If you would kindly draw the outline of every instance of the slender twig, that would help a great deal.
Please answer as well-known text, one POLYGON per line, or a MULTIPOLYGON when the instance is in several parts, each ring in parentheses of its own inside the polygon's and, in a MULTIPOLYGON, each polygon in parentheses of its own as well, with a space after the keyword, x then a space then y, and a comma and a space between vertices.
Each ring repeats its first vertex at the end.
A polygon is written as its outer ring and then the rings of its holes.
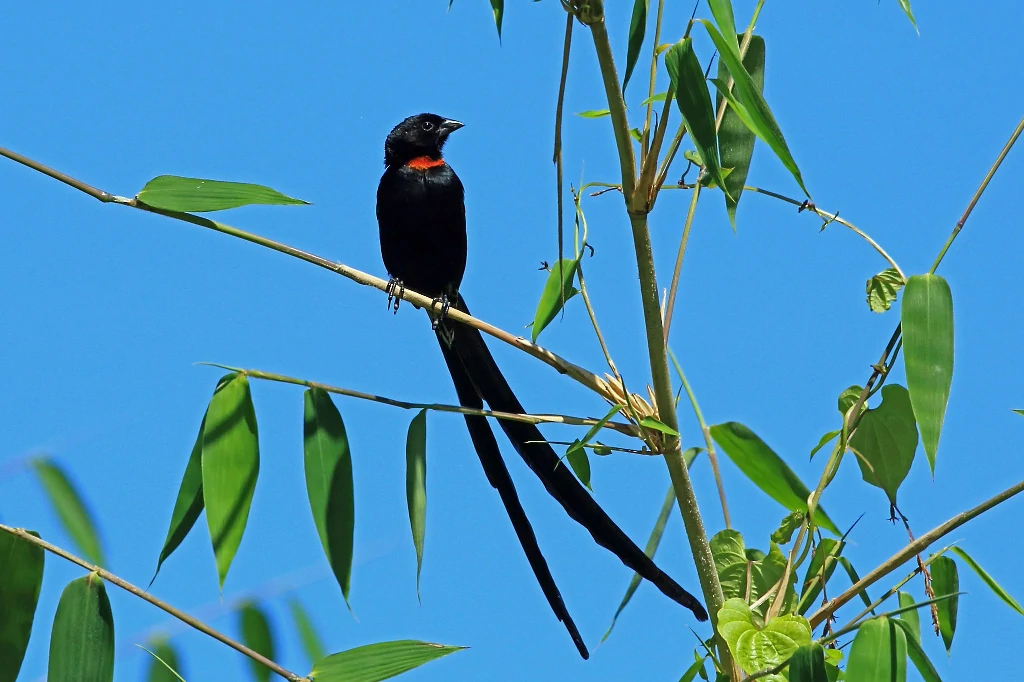
MULTIPOLYGON (((113 202, 189 223, 235 237, 313 264, 342 276, 359 284, 387 291, 387 281, 345 265, 279 242, 221 223, 188 213, 162 210, 148 206, 136 200, 117 196, 91 186, 14 152, 0 147, 0 155, 11 159, 71 186, 105 203, 113 202)), ((525 352, 605 397, 610 395, 604 379, 527 340, 452 308, 448 311, 447 318, 474 328, 525 352)), ((408 289, 397 292, 399 297, 429 312, 435 304, 432 299, 408 289)))
POLYGON ((863 591, 899 567, 938 540, 988 510, 1024 491, 1023 480, 973 508, 955 516, 910 543, 837 597, 831 600, 809 618, 812 629, 828 616, 863 591))
POLYGON ((730 519, 723 482, 721 476, 716 452, 710 430, 705 420, 696 397, 680 365, 673 352, 669 349, 668 353, 674 365, 683 387, 686 392, 704 438, 706 450, 715 480, 722 508, 725 526, 728 530, 731 526, 730 519))
MULTIPOLYGON (((244 374, 250 378, 322 389, 329 393, 375 402, 409 410, 418 410, 423 409, 435 411, 489 417, 503 420, 534 424, 554 423, 583 426, 593 426, 598 424, 600 420, 553 414, 522 414, 476 409, 444 404, 408 402, 317 382, 254 369, 239 368, 216 363, 198 363, 244 374)), ((634 437, 639 435, 638 428, 630 424, 608 421, 601 426, 634 437)))
MULTIPOLYGON (((651 55, 651 61, 649 79, 648 100, 643 131, 644 143, 641 147, 642 153, 640 164, 643 169, 647 167, 647 158, 651 156, 658 157, 657 144, 647 145, 648 136, 650 132, 653 109, 653 104, 650 100, 655 93, 657 77, 658 49, 661 32, 664 4, 664 0, 658 0, 655 31, 651 55)), ((662 119, 658 121, 659 129, 663 127, 664 120, 668 117, 663 114, 662 119)), ((666 104, 671 101, 671 98, 666 98, 666 104)))
MULTIPOLYGON (((651 241, 644 206, 637 206, 638 200, 646 204, 646 199, 636 196, 636 165, 624 104, 610 44, 604 21, 602 0, 591 0, 588 6, 593 16, 590 27, 610 109, 619 157, 625 201, 630 220, 640 283, 642 305, 655 400, 659 419, 673 429, 678 427, 665 343, 651 241)), ((713 626, 717 628, 718 614, 724 598, 691 482, 682 455, 678 439, 668 437, 664 457, 670 474, 704 596, 713 626)), ((733 670, 732 661, 724 641, 719 638, 719 651, 724 669, 733 670)))
POLYGON ((664 337, 667 344, 669 336, 680 276, 691 227, 701 190, 701 185, 698 183, 692 193, 691 200, 685 219, 684 224, 665 307, 664 318, 664 337))
POLYGON ((963 227, 978 201, 996 172, 1014 144, 1024 130, 1024 118, 1022 118, 986 175, 960 218, 929 271, 930 274, 935 272, 949 248, 963 227))
MULTIPOLYGON (((563 49, 562 66, 556 108, 554 139, 553 161, 556 166, 557 218, 557 249, 558 261, 562 262, 563 254, 563 174, 562 137, 562 127, 564 98, 569 60, 574 17, 571 13, 567 13, 567 19, 563 49)), ((564 307, 564 300, 560 301, 564 307)), ((564 296, 564 291, 559 294, 564 296)))
POLYGON ((104 580, 146 601, 199 631, 232 648, 280 676, 292 682, 308 681, 308 679, 290 671, 271 660, 223 634, 200 621, 117 576, 76 556, 65 550, 33 535, 24 529, 10 527, 0 523, 0 530, 24 540, 98 575, 104 580))

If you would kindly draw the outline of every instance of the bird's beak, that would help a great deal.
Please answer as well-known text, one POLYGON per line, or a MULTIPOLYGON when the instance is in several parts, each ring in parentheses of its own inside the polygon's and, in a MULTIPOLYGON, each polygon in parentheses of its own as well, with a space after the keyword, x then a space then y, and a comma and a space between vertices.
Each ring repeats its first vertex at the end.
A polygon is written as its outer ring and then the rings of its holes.
POLYGON ((440 130, 445 136, 465 126, 463 123, 456 120, 446 119, 440 125, 440 130))

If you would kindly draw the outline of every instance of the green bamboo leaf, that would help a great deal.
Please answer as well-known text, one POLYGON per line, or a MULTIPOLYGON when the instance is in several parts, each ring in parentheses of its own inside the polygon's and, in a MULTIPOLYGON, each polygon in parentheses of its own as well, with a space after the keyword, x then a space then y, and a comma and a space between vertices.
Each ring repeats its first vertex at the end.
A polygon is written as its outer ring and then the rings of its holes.
POLYGON ((417 598, 420 599, 420 580, 425 532, 427 495, 426 494, 426 409, 419 412, 411 422, 408 430, 406 448, 406 490, 408 511, 417 561, 416 578, 416 586, 417 598))
POLYGON ((502 29, 504 6, 504 0, 491 0, 491 4, 493 16, 499 39, 499 43, 501 42, 502 34, 502 29))
POLYGON ((912 11, 911 6, 910 0, 899 0, 900 6, 912 24, 919 36, 920 35, 918 27, 912 11))
MULTIPOLYGON (((29 641, 43 575, 45 553, 42 548, 17 536, 0 532, 0 615, 0 660, 3 664, 0 668, 0 682, 14 682, 17 678, 29 641)), ((27 531, 38 538, 36 531, 27 531)))
POLYGON ((704 658, 699 658, 684 672, 679 681, 680 682, 692 682, 699 673, 703 679, 707 679, 706 674, 704 670, 705 660, 704 658))
POLYGON ((1000 599, 1018 613, 1024 616, 1024 608, 1006 591, 964 550, 958 546, 950 547, 950 551, 962 558, 965 562, 1000 599))
POLYGON ((165 541, 158 560, 158 564, 150 583, 150 587, 156 578, 163 563, 180 544, 191 530, 204 507, 202 480, 202 451, 205 420, 204 416, 196 441, 190 455, 179 489, 165 541))
POLYGON ((656 430, 671 436, 679 437, 681 435, 675 430, 654 417, 648 416, 643 418, 639 422, 640 426, 656 430))
POLYGON ((778 616, 759 628, 753 623, 753 614, 742 598, 731 598, 726 601, 719 612, 718 630, 726 642, 735 660, 744 672, 749 674, 778 665, 789 659, 800 646, 811 644, 809 621, 801 616, 793 615, 778 616))
POLYGON ((341 416, 327 392, 319 388, 311 388, 304 393, 304 449, 307 492, 314 520, 323 548, 348 607, 353 551, 354 523, 354 490, 351 455, 347 435, 341 416))
POLYGON ((312 664, 325 657, 325 648, 309 614, 297 598, 293 597, 288 602, 290 611, 304 652, 312 664))
POLYGON ((810 451, 810 459, 812 459, 818 451, 841 434, 841 430, 835 430, 825 433, 819 440, 818 444, 810 451))
POLYGON ((880 313, 889 310, 892 304, 896 300, 898 293, 905 283, 903 278, 895 268, 889 268, 869 278, 866 284, 867 303, 873 312, 880 313))
POLYGON ((185 212, 209 212, 229 209, 253 204, 276 205, 308 205, 309 202, 287 196, 268 187, 261 185, 164 175, 151 179, 136 196, 136 200, 148 206, 163 210, 185 212))
POLYGON ((790 660, 788 678, 789 682, 828 682, 828 675, 826 670, 824 649, 817 641, 809 644, 800 646, 793 654, 790 660))
POLYGON ((900 607, 909 609, 900 613, 899 618, 909 627, 908 634, 912 635, 912 639, 920 642, 920 620, 918 611, 912 608, 915 604, 913 597, 909 594, 898 590, 897 594, 900 607))
POLYGON ((926 454, 933 474, 937 449, 949 395, 954 363, 954 338, 952 297, 948 283, 941 276, 928 274, 909 277, 904 292, 901 313, 903 351, 908 389, 926 454))
MULTIPOLYGON (((271 660, 275 659, 276 655, 274 638, 266 614, 256 605, 252 603, 245 603, 238 611, 239 625, 242 641, 247 647, 271 660)), ((271 678, 271 670, 251 659, 247 658, 252 676, 258 682, 269 682, 271 678)))
MULTIPOLYGON (((725 196, 727 212, 734 230, 736 211, 748 173, 755 144, 756 135, 741 119, 732 106, 726 108, 718 133, 718 139, 720 148, 721 166, 732 170, 725 178, 725 188, 729 191, 725 196)), ((752 36, 743 63, 755 86, 759 92, 763 90, 765 61, 765 42, 761 36, 752 36)), ((730 75, 724 62, 719 60, 717 80, 727 83, 730 75)), ((721 92, 716 92, 715 111, 719 108, 723 99, 721 92)))
POLYGON ((894 622, 884 616, 866 621, 858 630, 850 651, 844 679, 859 682, 906 682, 907 639, 904 630, 894 622))
POLYGON ((708 0, 708 4, 718 28, 721 33, 727 40, 731 40, 730 46, 738 55, 739 51, 739 40, 736 31, 735 21, 732 7, 731 0, 708 0))
MULTIPOLYGON (((655 524, 644 550, 647 556, 653 558, 657 550, 675 502, 675 496, 674 489, 670 486, 655 524)), ((639 574, 634 574, 607 630, 601 638, 602 643, 609 637, 619 617, 632 598, 641 581, 639 574)))
POLYGON ((947 652, 950 650, 957 623, 958 601, 959 582, 957 566, 954 560, 946 556, 941 556, 934 559, 930 565, 932 580, 932 588, 937 598, 949 595, 955 595, 937 603, 938 617, 940 633, 947 652))
POLYGON ((867 410, 863 415, 856 430, 850 439, 849 446, 856 454, 864 481, 883 490, 892 505, 897 505, 897 491, 911 468, 918 441, 918 435, 909 393, 903 386, 888 384, 881 389, 882 403, 876 408, 867 410))
POLYGON ((650 0, 634 0, 631 21, 629 29, 628 39, 626 69, 622 87, 624 93, 639 56, 643 44, 650 0))
POLYGON ((147 682, 185 682, 180 671, 181 667, 176 650, 166 641, 161 641, 153 645, 153 650, 136 644, 153 658, 150 664, 148 673, 146 677, 147 682))
MULTIPOLYGON (((671 485, 667 492, 654 527, 645 547, 644 551, 647 556, 653 558, 660 544, 668 520, 675 502, 675 494, 674 489, 671 485)), ((602 637, 601 643, 607 639, 615 625, 618 618, 630 601, 641 582, 639 574, 634 573, 627 588, 626 592, 614 614, 611 624, 602 637)), ((697 448, 689 448, 682 453, 684 463, 688 469, 701 450, 697 448)))
POLYGON ((921 645, 919 638, 919 633, 914 632, 910 623, 902 617, 907 614, 901 614, 901 619, 891 621, 903 630, 907 645, 907 654, 916 667, 924 682, 943 682, 934 666, 928 658, 921 645))
POLYGON ((217 565, 219 584, 221 589, 244 532, 259 471, 258 427, 247 376, 232 372, 219 381, 208 407, 204 426, 201 461, 203 494, 207 521, 217 565))
MULTIPOLYGON (((747 427, 737 422, 728 422, 709 427, 713 438, 727 455, 751 481, 778 503, 791 511, 806 510, 809 490, 781 458, 747 427)), ((817 525, 837 535, 841 534, 822 507, 818 506, 814 518, 817 525)))
POLYGON ((97 574, 91 573, 69 583, 61 594, 52 628, 49 651, 47 682, 112 682, 114 669, 114 622, 103 580, 97 574))
POLYGON ((533 342, 535 342, 543 330, 557 315, 562 309, 564 303, 569 301, 578 291, 572 286, 576 273, 579 259, 561 259, 552 267, 548 277, 537 307, 531 333, 533 342))
POLYGON ((801 174, 770 109, 761 93, 755 86, 754 79, 743 66, 738 49, 734 46, 735 36, 731 33, 729 41, 707 20, 697 19, 706 29, 719 51, 720 56, 735 81, 735 96, 727 90, 724 83, 715 83, 722 94, 736 110, 737 115, 762 141, 766 142, 797 182, 806 195, 809 196, 801 174))
POLYGON ((49 458, 38 458, 31 461, 31 466, 40 482, 56 514, 61 525, 73 543, 89 562, 99 566, 105 566, 106 562, 94 520, 77 489, 59 465, 49 458))
POLYGON ((599 118, 607 116, 610 116, 610 109, 601 109, 599 110, 588 110, 581 112, 579 112, 575 115, 585 118, 599 118))
POLYGON ((796 611, 802 615, 811 607, 823 588, 830 580, 843 550, 846 542, 829 538, 822 538, 821 542, 816 547, 806 571, 801 591, 801 597, 796 611))
MULTIPOLYGON (((856 584, 860 582, 860 577, 850 561, 845 557, 840 556, 837 560, 847 574, 852 584, 856 584)), ((862 601, 866 607, 871 608, 872 602, 865 589, 858 593, 862 601)))
POLYGON ((640 105, 642 107, 658 102, 663 102, 667 97, 667 91, 662 91, 664 92, 657 93, 645 99, 640 105))
POLYGON ((675 95, 675 99, 692 140, 704 163, 704 167, 714 182, 728 195, 719 159, 718 141, 715 123, 715 115, 701 65, 693 51, 691 38, 684 38, 675 44, 666 55, 666 63, 675 95))
POLYGON ((402 640, 372 644, 330 655, 316 664, 309 676, 317 682, 380 682, 418 667, 424 664, 466 648, 457 646, 451 646, 408 640, 402 640))
POLYGON ((580 481, 585 486, 592 491, 591 482, 591 467, 587 453, 580 440, 576 439, 567 450, 565 456, 571 468, 580 481))

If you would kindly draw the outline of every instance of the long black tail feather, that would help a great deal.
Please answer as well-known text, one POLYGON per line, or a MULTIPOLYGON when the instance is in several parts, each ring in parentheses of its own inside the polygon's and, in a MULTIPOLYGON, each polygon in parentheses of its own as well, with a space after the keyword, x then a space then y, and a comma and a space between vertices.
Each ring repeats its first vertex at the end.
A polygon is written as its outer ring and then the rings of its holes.
MULTIPOLYGON (((613 521, 562 462, 535 425, 507 420, 499 420, 500 425, 519 454, 542 482, 547 490, 563 507, 570 516, 588 530, 596 542, 613 553, 628 567, 653 584, 668 597, 692 611, 698 621, 707 621, 708 615, 700 601, 663 572, 613 521)), ((526 413, 498 367, 478 330, 461 324, 449 323, 442 326, 452 336, 450 347, 438 336, 451 370, 452 364, 448 357, 454 352, 470 383, 477 397, 476 402, 482 398, 492 410, 516 413, 526 413)), ((459 295, 453 306, 469 315, 465 302, 459 295)), ((493 445, 493 436, 488 426, 487 431, 493 445)), ((507 477, 507 471, 502 463, 501 468, 507 477)), ((464 398, 460 389, 460 402, 464 398)))
MULTIPOLYGON (((568 631, 581 656, 585 659, 589 658, 588 649, 566 607, 537 541, 535 534, 518 497, 516 489, 501 455, 496 439, 485 417, 465 414, 465 419, 474 446, 489 482, 497 490, 533 571, 552 610, 568 631)), ((483 403, 473 382, 459 357, 439 334, 437 338, 454 383, 460 404, 466 408, 483 409, 483 403)))

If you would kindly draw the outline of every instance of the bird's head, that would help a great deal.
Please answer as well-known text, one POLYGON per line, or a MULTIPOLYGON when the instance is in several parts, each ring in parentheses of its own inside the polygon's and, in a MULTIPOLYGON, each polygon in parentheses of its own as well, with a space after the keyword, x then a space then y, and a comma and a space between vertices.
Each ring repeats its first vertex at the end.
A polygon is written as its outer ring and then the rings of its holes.
POLYGON ((442 149, 450 133, 463 127, 463 123, 429 113, 424 113, 408 117, 394 128, 385 139, 385 165, 390 166, 403 165, 413 159, 424 156, 439 161, 442 157, 442 149))

